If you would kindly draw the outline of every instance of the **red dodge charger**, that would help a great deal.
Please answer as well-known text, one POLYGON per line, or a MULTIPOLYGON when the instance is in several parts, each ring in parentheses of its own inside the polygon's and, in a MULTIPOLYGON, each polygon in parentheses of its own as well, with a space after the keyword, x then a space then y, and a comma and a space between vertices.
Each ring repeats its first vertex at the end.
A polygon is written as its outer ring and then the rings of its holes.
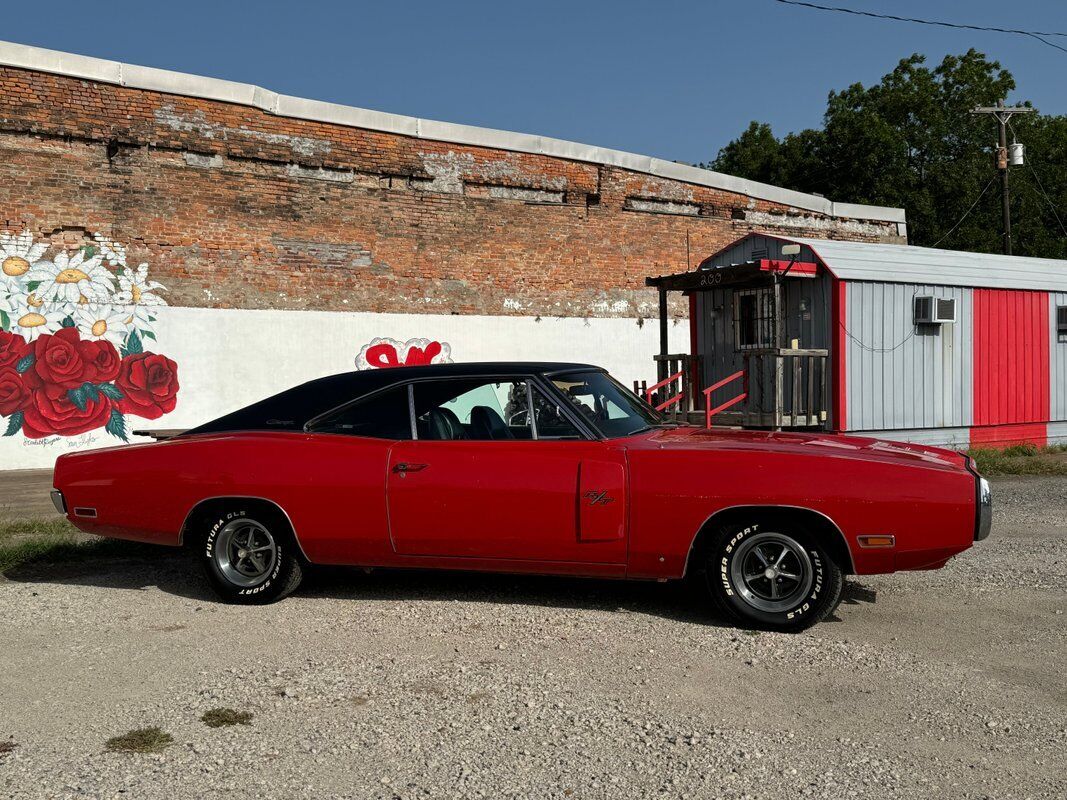
POLYGON ((990 532, 991 492, 968 458, 954 451, 837 435, 710 430, 670 423, 599 368, 576 363, 453 363, 350 373, 311 381, 164 441, 61 456, 56 463, 53 500, 77 527, 92 534, 194 548, 218 594, 236 603, 269 603, 295 590, 307 564, 460 569, 663 580, 693 577, 720 611, 747 625, 798 631, 828 616, 838 604, 844 575, 938 568, 990 532))

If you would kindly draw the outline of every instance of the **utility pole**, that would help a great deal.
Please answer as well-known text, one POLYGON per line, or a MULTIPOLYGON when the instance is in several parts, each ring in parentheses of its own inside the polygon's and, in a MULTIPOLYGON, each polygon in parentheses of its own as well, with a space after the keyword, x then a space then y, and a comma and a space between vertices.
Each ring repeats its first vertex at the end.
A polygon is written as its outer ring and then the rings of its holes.
POLYGON ((1009 118, 1016 114, 1034 113, 1035 109, 1021 106, 1005 107, 1003 100, 998 100, 996 107, 977 107, 970 113, 992 115, 997 119, 999 136, 996 157, 996 166, 1000 173, 1001 181, 1003 224, 1003 250, 1006 255, 1012 255, 1009 180, 1009 164, 1022 164, 1021 149, 1016 157, 1014 151, 1010 159, 1007 141, 1007 127, 1009 118))

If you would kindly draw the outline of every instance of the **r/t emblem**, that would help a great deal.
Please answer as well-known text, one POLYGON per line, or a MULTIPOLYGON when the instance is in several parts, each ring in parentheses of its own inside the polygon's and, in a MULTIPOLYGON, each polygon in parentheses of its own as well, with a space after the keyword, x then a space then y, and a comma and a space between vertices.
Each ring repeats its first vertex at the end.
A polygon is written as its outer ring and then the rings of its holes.
POLYGON ((591 507, 599 504, 606 505, 614 501, 614 498, 608 495, 606 491, 597 492, 596 490, 591 490, 583 495, 589 500, 591 507))

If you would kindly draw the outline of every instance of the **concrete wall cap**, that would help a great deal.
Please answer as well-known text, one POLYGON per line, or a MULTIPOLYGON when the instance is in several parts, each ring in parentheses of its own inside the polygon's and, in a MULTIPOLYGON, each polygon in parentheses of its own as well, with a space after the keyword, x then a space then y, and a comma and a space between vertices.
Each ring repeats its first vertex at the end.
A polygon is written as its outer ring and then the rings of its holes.
POLYGON ((739 194, 821 214, 871 221, 905 223, 904 209, 834 202, 825 198, 657 158, 541 136, 417 118, 279 94, 254 85, 105 60, 9 42, 0 42, 0 65, 145 90, 254 107, 274 115, 471 146, 477 146, 605 165, 739 194))

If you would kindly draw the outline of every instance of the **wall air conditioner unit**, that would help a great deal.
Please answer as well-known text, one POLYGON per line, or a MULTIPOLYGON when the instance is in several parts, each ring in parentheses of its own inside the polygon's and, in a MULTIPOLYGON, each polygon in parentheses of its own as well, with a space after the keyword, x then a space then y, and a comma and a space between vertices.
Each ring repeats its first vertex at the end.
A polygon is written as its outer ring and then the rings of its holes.
POLYGON ((915 296, 914 301, 914 324, 933 324, 952 323, 956 322, 956 299, 947 299, 930 296, 915 296))

